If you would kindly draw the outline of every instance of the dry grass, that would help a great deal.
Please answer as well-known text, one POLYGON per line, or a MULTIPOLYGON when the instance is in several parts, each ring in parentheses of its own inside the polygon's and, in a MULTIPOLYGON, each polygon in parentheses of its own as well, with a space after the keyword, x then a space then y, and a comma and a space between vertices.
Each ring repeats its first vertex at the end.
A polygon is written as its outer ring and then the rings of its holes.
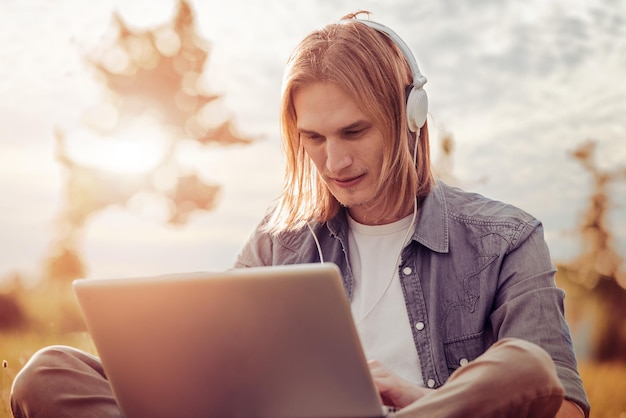
POLYGON ((622 364, 604 364, 582 363, 579 368, 583 381, 589 397, 592 409, 591 414, 591 418, 626 418, 626 365, 622 364))

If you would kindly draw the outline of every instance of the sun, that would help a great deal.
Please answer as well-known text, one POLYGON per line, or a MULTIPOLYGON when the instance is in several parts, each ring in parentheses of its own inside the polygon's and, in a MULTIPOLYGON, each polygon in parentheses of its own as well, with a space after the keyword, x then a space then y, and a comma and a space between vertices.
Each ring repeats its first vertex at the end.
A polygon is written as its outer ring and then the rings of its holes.
POLYGON ((141 174, 150 172, 166 159, 171 145, 171 140, 168 140, 165 130, 157 124, 147 124, 139 121, 123 131, 113 136, 98 135, 84 129, 72 136, 71 158, 83 165, 118 174, 141 174))
POLYGON ((121 140, 117 139, 110 142, 106 145, 99 156, 99 161, 98 165, 104 170, 122 174, 137 174, 149 172, 155 168, 163 159, 163 145, 158 141, 145 139, 121 140))

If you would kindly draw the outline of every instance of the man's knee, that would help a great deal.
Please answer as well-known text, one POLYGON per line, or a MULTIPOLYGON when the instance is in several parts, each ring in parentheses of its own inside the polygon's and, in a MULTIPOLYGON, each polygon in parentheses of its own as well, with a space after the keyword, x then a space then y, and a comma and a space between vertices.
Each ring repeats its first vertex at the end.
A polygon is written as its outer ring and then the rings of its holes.
POLYGON ((554 362, 545 350, 535 344, 518 339, 504 339, 497 342, 484 353, 473 361, 455 371, 443 388, 452 394, 463 398, 461 409, 465 415, 458 416, 480 416, 499 417, 503 416, 546 417, 554 417, 563 399, 564 390, 556 372, 554 362))
POLYGON ((517 411, 521 416, 536 417, 554 417, 564 399, 564 388, 559 379, 554 362, 547 352, 539 346, 530 342, 518 339, 505 339, 495 344, 485 354, 489 362, 492 359, 503 365, 498 372, 499 377, 488 379, 495 386, 487 389, 500 394, 509 399, 500 405, 495 405, 500 412, 504 411, 503 416, 511 416, 512 411, 517 411))
POLYGON ((497 342, 487 351, 488 355, 506 364, 507 368, 503 370, 511 379, 519 384, 526 383, 553 393, 563 393, 563 387, 558 377, 555 364, 552 359, 546 351, 538 345, 524 340, 512 338, 508 338, 497 342))
POLYGON ((22 416, 26 414, 22 410, 27 405, 31 405, 33 400, 40 404, 45 401, 47 393, 50 393, 50 383, 47 378, 56 370, 60 370, 68 362, 67 358, 73 356, 76 350, 70 347, 57 345, 43 348, 36 352, 18 373, 13 382, 11 390, 11 406, 16 417, 22 416))

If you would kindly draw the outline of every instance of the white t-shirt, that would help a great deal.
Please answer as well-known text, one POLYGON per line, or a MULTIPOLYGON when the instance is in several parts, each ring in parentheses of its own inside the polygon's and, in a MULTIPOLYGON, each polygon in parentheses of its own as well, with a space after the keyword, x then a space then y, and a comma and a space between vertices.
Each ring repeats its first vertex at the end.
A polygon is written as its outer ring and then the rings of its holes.
POLYGON ((415 347, 398 273, 399 255, 405 244, 404 239, 410 239, 411 235, 407 235, 407 230, 411 225, 412 215, 390 224, 373 226, 361 224, 349 217, 349 254, 355 280, 351 309, 367 359, 375 359, 396 374, 418 385, 423 385, 422 373, 418 355, 415 347))

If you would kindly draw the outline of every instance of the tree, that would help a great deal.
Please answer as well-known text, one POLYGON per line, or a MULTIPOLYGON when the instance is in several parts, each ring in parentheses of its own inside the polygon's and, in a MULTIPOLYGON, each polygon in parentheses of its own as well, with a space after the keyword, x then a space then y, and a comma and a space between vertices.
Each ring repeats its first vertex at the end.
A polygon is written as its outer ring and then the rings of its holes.
POLYGON ((175 152, 178 146, 188 140, 205 147, 211 144, 229 145, 250 143, 251 139, 238 135, 230 118, 213 127, 206 117, 206 105, 220 99, 219 95, 204 91, 201 82, 210 48, 197 32, 192 11, 187 2, 181 0, 172 21, 150 30, 132 30, 118 14, 114 14, 115 38, 87 59, 107 88, 106 101, 113 114, 105 123, 90 124, 89 129, 109 138, 123 137, 137 119, 149 114, 162 131, 168 133, 166 151, 160 161, 152 171, 134 175, 116 173, 82 164, 70 157, 65 132, 59 130, 55 133, 57 144, 57 159, 66 172, 64 207, 57 221, 57 234, 44 267, 46 278, 66 281, 84 276, 86 267, 81 259, 79 249, 82 231, 91 216, 113 205, 127 205, 129 200, 140 193, 151 193, 165 200, 170 213, 168 223, 178 225, 186 224, 191 212, 212 210, 217 203, 220 187, 195 174, 185 173, 176 161, 175 152))
POLYGON ((564 285, 572 289, 573 296, 571 300, 578 304, 574 309, 584 311, 586 315, 592 315, 591 358, 597 361, 619 361, 626 362, 626 288, 626 278, 620 267, 622 260, 613 247, 612 236, 607 221, 607 216, 610 209, 609 187, 612 182, 626 179, 626 168, 622 168, 606 171, 600 169, 594 159, 597 143, 589 140, 577 148, 572 155, 593 178, 593 190, 579 230, 583 245, 581 254, 571 262, 559 266, 559 278, 564 281, 564 285))

